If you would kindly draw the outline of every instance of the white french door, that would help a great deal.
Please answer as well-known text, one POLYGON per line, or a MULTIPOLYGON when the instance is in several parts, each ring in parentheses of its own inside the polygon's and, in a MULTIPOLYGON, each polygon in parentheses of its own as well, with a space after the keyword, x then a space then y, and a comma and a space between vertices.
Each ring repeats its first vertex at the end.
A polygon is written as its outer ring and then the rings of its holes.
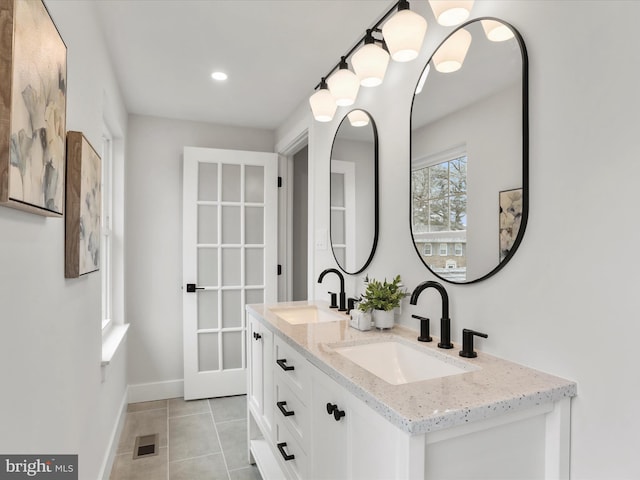
POLYGON ((277 154, 270 153, 184 147, 183 201, 183 335, 184 357, 184 398, 188 400, 246 393, 245 304, 275 302, 277 298, 277 154))

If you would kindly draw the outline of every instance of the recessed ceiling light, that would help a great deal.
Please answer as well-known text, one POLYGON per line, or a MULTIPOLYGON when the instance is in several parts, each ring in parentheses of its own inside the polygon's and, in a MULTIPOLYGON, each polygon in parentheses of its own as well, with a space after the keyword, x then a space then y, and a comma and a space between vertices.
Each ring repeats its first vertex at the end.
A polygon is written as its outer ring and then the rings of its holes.
POLYGON ((227 79, 228 77, 229 76, 225 73, 220 71, 216 71, 211 74, 211 76, 214 80, 223 81, 227 79))

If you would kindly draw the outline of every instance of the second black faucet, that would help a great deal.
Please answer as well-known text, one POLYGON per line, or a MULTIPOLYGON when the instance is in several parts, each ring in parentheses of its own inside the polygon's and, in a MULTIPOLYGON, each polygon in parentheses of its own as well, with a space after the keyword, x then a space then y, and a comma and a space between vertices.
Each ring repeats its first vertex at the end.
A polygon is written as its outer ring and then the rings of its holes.
POLYGON ((420 295, 426 288, 434 288, 440 293, 442 300, 442 312, 440 332, 441 337, 437 347, 445 349, 449 349, 453 348, 450 338, 450 333, 451 325, 449 315, 449 308, 448 295, 444 287, 440 283, 433 281, 426 281, 419 284, 414 290, 411 296, 410 303, 412 305, 416 305, 420 295))
POLYGON ((344 278, 341 272, 334 268, 328 268, 321 272, 318 279, 318 283, 322 283, 323 280, 326 274, 331 273, 335 273, 338 277, 340 281, 339 306, 338 311, 345 312, 347 311, 346 304, 345 283, 344 278))

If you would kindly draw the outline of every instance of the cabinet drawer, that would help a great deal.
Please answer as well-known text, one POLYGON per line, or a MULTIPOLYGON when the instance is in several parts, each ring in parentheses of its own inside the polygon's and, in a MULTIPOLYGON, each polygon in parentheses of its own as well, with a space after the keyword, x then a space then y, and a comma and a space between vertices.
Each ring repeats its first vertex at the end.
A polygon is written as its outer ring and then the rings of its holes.
POLYGON ((297 352, 277 336, 274 340, 274 370, 278 376, 286 381, 294 394, 296 394, 303 404, 308 405, 310 386, 310 366, 304 357, 297 352))
POLYGON ((275 426, 275 441, 276 455, 280 464, 282 465, 288 477, 294 480, 302 480, 307 479, 309 474, 308 467, 308 457, 297 440, 279 418, 276 417, 275 426))
POLYGON ((298 441, 305 452, 309 452, 310 419, 309 408, 302 403, 285 382, 278 380, 275 385, 275 391, 274 414, 282 424, 286 426, 298 441))

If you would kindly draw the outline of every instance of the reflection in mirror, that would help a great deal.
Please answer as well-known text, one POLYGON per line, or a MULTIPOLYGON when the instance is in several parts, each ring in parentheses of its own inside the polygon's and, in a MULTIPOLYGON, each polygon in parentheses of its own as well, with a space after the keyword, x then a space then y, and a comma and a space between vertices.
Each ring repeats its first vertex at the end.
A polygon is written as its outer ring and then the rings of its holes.
POLYGON ((377 133, 374 121, 368 113, 362 110, 353 110, 342 121, 336 133, 331 151, 330 172, 330 226, 332 251, 338 265, 345 273, 354 274, 363 271, 370 262, 373 257, 377 243, 378 227, 378 207, 377 184, 378 144, 377 133))
POLYGON ((528 213, 528 163, 527 58, 523 40, 513 27, 495 19, 479 19, 465 24, 454 31, 438 48, 425 68, 416 88, 411 115, 411 227, 415 248, 424 264, 440 278, 451 283, 469 283, 484 279, 497 272, 511 257, 522 239, 528 213))

